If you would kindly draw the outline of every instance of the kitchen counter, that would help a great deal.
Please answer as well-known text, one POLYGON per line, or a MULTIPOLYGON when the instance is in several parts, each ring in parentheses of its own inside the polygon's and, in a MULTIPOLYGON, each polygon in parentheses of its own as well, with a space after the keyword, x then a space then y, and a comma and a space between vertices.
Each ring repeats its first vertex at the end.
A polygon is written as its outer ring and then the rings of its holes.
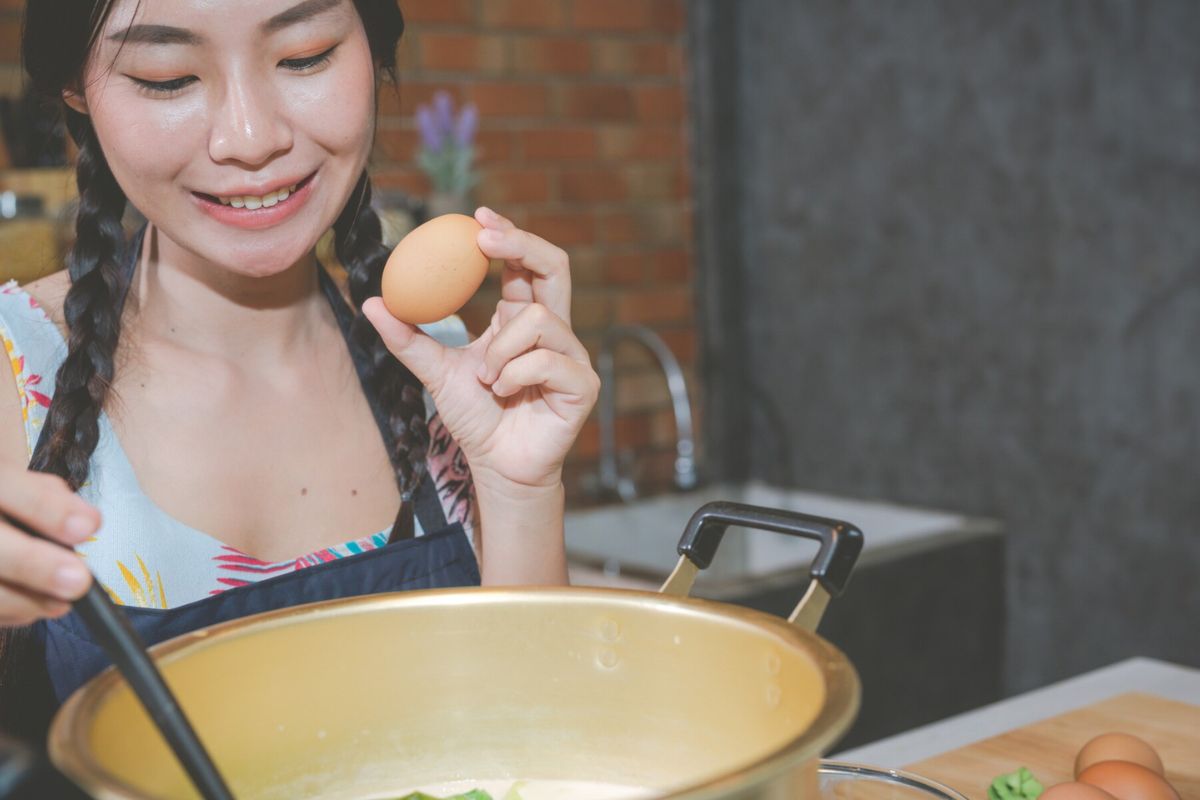
MULTIPOLYGON (((741 485, 712 485, 690 492, 640 498, 633 502, 568 512, 564 531, 569 561, 580 566, 580 576, 609 586, 616 575, 631 575, 643 586, 658 586, 673 569, 678 558, 676 546, 691 515, 705 503, 720 500, 797 511, 828 518, 844 520, 858 527, 864 534, 864 545, 856 570, 945 547, 1000 536, 1003 528, 997 520, 970 517, 949 511, 910 507, 886 502, 780 488, 754 481, 741 485)), ((697 588, 711 588, 715 594, 729 594, 738 584, 806 570, 816 552, 816 543, 793 537, 760 534, 727 537, 711 567, 698 577, 697 588)))
POLYGON ((830 758, 890 768, 898 768, 1040 720, 1127 692, 1143 692, 1192 704, 1200 704, 1200 669, 1193 668, 1147 658, 1133 658, 1057 683, 862 746, 834 754, 830 758))

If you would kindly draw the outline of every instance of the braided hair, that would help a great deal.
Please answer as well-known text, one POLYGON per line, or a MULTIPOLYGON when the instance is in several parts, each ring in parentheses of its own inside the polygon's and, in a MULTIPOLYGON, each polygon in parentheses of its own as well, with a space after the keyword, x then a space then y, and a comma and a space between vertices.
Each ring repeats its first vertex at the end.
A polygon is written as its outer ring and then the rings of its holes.
MULTIPOLYGON (((44 442, 29 469, 61 475, 75 491, 87 481, 90 460, 99 440, 99 419, 113 383, 125 288, 121 257, 126 246, 122 218, 128 200, 109 168, 89 116, 64 106, 66 127, 78 149, 76 176, 79 198, 75 241, 67 260, 71 285, 63 305, 68 331, 68 353, 56 376, 56 390, 45 421, 44 442)), ((412 496, 424 473, 429 439, 421 384, 388 350, 360 309, 365 299, 378 293, 388 253, 382 242, 380 220, 370 205, 371 187, 365 171, 334 226, 335 253, 347 273, 354 314, 348 345, 368 355, 362 385, 387 410, 394 446, 390 454, 403 501, 392 538, 413 536, 412 496)), ((114 0, 27 0, 22 47, 24 65, 36 90, 58 101, 64 90, 80 88, 85 62, 111 10, 114 0)), ((54 705, 44 658, 27 629, 0 629, 0 728, 31 741, 43 741, 54 705)), ((376 66, 395 80, 395 50, 405 25, 396 0, 355 0, 376 66)))

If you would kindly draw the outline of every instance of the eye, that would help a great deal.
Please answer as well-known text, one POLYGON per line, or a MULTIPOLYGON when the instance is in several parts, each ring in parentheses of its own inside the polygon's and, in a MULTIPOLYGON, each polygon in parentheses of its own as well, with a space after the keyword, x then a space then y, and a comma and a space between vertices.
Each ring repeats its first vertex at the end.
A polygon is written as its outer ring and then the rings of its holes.
POLYGON ((167 81, 150 81, 137 78, 133 76, 128 76, 143 92, 158 96, 167 96, 175 94, 197 79, 193 76, 187 76, 167 81))
POLYGON ((332 53, 336 49, 337 45, 334 46, 316 55, 310 57, 297 59, 289 59, 281 61, 280 65, 287 69, 294 71, 301 72, 323 65, 329 61, 332 53))

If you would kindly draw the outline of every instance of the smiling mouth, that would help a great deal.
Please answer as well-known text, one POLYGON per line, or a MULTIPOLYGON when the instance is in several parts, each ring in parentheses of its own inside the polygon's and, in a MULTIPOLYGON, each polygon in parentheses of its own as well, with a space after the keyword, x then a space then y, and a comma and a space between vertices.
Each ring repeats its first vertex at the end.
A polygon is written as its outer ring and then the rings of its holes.
POLYGON ((211 203, 242 210, 253 211, 278 205, 287 201, 289 197, 305 186, 311 181, 316 173, 312 173, 297 183, 262 196, 241 195, 237 196, 216 196, 200 192, 194 192, 197 196, 211 203))

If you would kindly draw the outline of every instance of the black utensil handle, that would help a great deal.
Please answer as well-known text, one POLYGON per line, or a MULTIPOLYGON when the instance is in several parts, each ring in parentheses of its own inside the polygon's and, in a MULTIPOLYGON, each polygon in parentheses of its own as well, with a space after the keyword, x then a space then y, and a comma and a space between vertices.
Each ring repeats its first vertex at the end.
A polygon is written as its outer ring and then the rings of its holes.
MULTIPOLYGON (((137 632, 124 614, 119 610, 93 576, 93 581, 87 593, 73 604, 73 608, 83 619, 94 637, 125 678, 205 800, 234 800, 231 793, 167 684, 149 656, 137 632)), ((15 520, 7 518, 8 523, 32 536, 59 544, 15 520)))
POLYGON ((232 794, 161 674, 153 662, 128 618, 118 609, 96 581, 74 607, 129 684, 202 795, 207 800, 232 800, 232 794))
POLYGON ((796 512, 722 501, 708 503, 695 512, 689 521, 677 549, 678 553, 691 561, 700 569, 706 569, 710 564, 727 528, 731 525, 786 534, 820 542, 820 548, 811 566, 810 574, 832 597, 840 596, 845 588, 863 545, 863 536, 860 530, 849 523, 796 512))
POLYGON ((0 736, 0 800, 10 797, 32 772, 36 763, 34 755, 27 747, 16 741, 0 736))

